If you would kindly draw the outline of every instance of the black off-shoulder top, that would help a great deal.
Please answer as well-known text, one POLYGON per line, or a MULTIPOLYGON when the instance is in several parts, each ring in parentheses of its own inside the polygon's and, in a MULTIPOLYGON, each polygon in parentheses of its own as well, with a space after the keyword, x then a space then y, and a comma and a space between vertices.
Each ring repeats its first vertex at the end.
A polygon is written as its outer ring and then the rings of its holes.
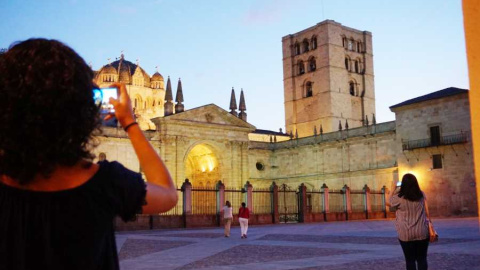
POLYGON ((100 167, 96 174, 85 183, 73 189, 51 192, 31 191, 14 188, 0 183, 0 269, 119 269, 113 223, 114 217, 118 215, 125 221, 134 220, 137 213, 141 213, 142 206, 145 204, 146 186, 140 175, 127 169, 118 162, 103 161, 99 163, 100 167))

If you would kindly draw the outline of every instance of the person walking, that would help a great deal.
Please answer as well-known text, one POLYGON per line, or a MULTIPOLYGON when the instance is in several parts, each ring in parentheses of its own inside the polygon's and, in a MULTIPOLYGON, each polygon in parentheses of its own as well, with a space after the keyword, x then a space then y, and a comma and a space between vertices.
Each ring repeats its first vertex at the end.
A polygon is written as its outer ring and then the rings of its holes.
POLYGON ((125 221, 135 220, 138 213, 151 214, 165 212, 177 204, 177 192, 166 166, 135 121, 129 96, 124 84, 114 83, 111 87, 117 88, 118 99, 111 98, 110 102, 115 109, 115 115, 130 140, 147 180, 143 180, 141 174, 131 171, 118 162, 101 161, 97 164, 93 162, 95 155, 91 152, 99 141, 93 137, 101 133, 101 122, 100 109, 94 102, 93 90, 98 87, 93 82, 94 72, 77 53, 59 41, 43 39, 31 39, 16 44, 0 57, 0 177, 0 269, 119 269, 119 265, 114 230, 114 218, 118 216, 125 221))
POLYGON ((239 209, 239 221, 241 229, 241 238, 247 238, 248 224, 249 216, 249 210, 244 202, 242 202, 241 206, 239 209))
POLYGON ((390 204, 391 210, 394 210, 396 214, 395 226, 400 244, 402 248, 406 262, 406 270, 424 270, 428 269, 427 254, 429 243, 435 241, 435 233, 429 219, 426 195, 421 191, 416 177, 412 174, 407 174, 402 177, 401 185, 393 187, 390 199, 390 204))
POLYGON ((224 208, 223 206, 224 218, 224 227, 225 225, 224 233, 225 237, 230 237, 230 231, 231 225, 233 218, 233 210, 230 202, 228 201, 226 201, 224 208))

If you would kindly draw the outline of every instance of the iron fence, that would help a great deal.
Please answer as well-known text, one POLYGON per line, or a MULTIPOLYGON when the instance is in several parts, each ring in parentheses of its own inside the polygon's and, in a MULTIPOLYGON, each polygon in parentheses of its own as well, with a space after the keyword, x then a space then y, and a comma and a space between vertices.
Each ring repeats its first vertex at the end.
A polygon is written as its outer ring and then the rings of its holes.
POLYGON ((246 201, 245 200, 245 191, 246 190, 237 188, 238 189, 232 188, 225 188, 225 201, 229 201, 231 203, 233 210, 234 214, 241 206, 241 203, 246 201))
POLYGON ((432 139, 430 138, 427 139, 413 140, 403 142, 402 146, 403 150, 411 150, 419 148, 425 148, 435 146, 448 145, 455 144, 464 143, 468 142, 468 134, 462 132, 460 133, 446 136, 442 136, 438 142, 432 142, 432 139))
POLYGON ((342 190, 336 191, 337 190, 333 190, 329 191, 329 212, 345 212, 346 209, 344 201, 344 193, 342 190))
POLYGON ((306 205, 307 213, 322 213, 324 210, 324 205, 323 192, 321 188, 319 189, 314 189, 314 188, 310 190, 307 187, 306 196, 306 205))
POLYGON ((214 187, 210 187, 206 187, 196 188, 192 188, 192 214, 217 214, 217 209, 216 205, 217 203, 217 189, 214 187))
POLYGON ((365 192, 363 191, 352 191, 350 192, 351 206, 352 212, 364 212, 366 211, 365 198, 365 192))
POLYGON ((381 192, 371 192, 370 195, 371 207, 371 211, 374 212, 380 212, 385 211, 384 204, 384 194, 381 192))
POLYGON ((252 192, 253 209, 253 213, 258 214, 268 214, 272 213, 272 191, 268 188, 264 188, 266 189, 253 189, 252 192))
POLYGON ((299 199, 297 190, 285 184, 279 185, 278 194, 278 204, 279 218, 280 222, 298 222, 299 214, 299 199))

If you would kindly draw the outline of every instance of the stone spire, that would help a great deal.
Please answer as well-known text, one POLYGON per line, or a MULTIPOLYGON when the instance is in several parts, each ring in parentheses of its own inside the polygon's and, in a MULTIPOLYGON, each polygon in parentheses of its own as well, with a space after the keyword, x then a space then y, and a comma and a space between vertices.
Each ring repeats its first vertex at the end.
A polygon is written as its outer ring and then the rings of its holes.
POLYGON ((179 78, 177 87, 177 91, 175 100, 177 104, 175 106, 175 113, 179 113, 184 111, 184 105, 181 103, 184 101, 183 96, 183 92, 182 88, 181 79, 179 78))
POLYGON ((235 116, 237 116, 237 110, 236 112, 237 107, 235 95, 234 88, 232 87, 231 97, 230 101, 230 105, 229 110, 230 108, 230 113, 235 116))
POLYGON ((246 110, 246 106, 244 96, 243 89, 241 89, 241 93, 239 107, 240 112, 239 114, 239 118, 246 122, 247 120, 247 113, 245 112, 246 110))
POLYGON ((367 125, 368 127, 369 123, 368 117, 366 114, 365 117, 365 123, 364 121, 366 127, 367 125))
POLYGON ((317 129, 315 124, 314 127, 314 136, 317 136, 317 129))
POLYGON ((338 127, 339 131, 342 131, 342 125, 340 119, 339 122, 339 126, 338 127))
POLYGON ((320 135, 323 135, 323 127, 324 126, 320 125, 320 135))
POLYGON ((373 114, 372 119, 372 124, 375 125, 376 125, 376 119, 375 114, 373 114))
POLYGON ((170 77, 168 77, 166 91, 165 97, 164 112, 164 116, 172 115, 173 113, 173 98, 171 84, 170 77))
POLYGON ((348 120, 346 120, 345 127, 347 131, 349 129, 348 120))

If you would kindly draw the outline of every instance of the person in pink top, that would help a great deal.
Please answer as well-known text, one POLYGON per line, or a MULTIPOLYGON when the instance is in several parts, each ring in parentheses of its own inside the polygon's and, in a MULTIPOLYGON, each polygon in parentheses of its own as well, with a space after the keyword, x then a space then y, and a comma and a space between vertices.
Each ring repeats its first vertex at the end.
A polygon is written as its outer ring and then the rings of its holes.
POLYGON ((432 226, 429 225, 431 222, 429 218, 426 196, 421 190, 415 176, 411 174, 407 174, 403 176, 400 187, 394 188, 390 200, 390 206, 396 213, 395 227, 397 231, 399 240, 405 257, 407 270, 428 270, 427 254, 429 243, 435 241, 435 233, 432 226))
POLYGON ((249 215, 249 210, 244 202, 242 202, 241 206, 239 209, 239 221, 241 228, 241 238, 247 238, 248 223, 249 215))

